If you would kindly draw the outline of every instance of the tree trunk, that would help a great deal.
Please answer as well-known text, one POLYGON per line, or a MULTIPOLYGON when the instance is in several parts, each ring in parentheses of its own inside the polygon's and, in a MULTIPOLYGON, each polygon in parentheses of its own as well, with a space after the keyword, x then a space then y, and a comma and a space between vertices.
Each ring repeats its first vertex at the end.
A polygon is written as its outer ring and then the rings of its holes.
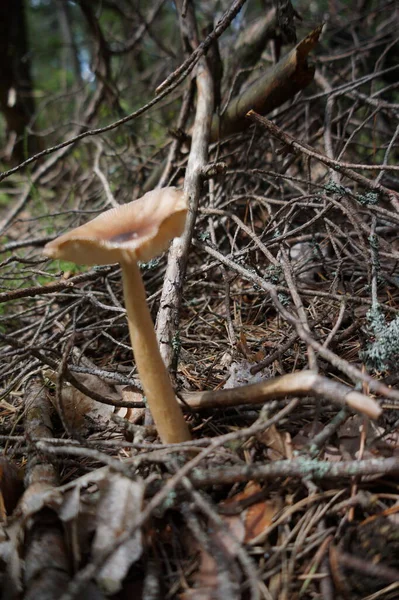
POLYGON ((84 83, 82 79, 80 62, 78 54, 78 51, 73 34, 73 25, 71 21, 70 7, 66 0, 56 0, 55 5, 56 3, 57 18, 62 44, 61 60, 63 75, 63 89, 64 91, 68 90, 68 84, 67 75, 68 71, 73 71, 76 86, 83 87, 84 83))
POLYGON ((4 160, 21 161, 38 148, 34 137, 27 135, 26 131, 35 109, 32 87, 32 80, 30 70, 27 33, 23 0, 1 0, 0 5, 0 108, 6 123, 6 142, 2 152, 4 160))

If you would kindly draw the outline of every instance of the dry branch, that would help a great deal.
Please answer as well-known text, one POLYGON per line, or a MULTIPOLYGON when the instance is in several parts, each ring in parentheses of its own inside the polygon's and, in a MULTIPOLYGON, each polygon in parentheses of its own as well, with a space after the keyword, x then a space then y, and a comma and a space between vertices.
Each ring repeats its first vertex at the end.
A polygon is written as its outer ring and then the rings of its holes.
POLYGON ((173 350, 172 345, 178 329, 179 313, 181 303, 183 284, 186 272, 188 255, 197 215, 202 183, 202 171, 207 163, 209 135, 213 105, 213 93, 212 80, 205 61, 200 61, 196 78, 197 88, 197 106, 192 138, 192 143, 186 172, 184 189, 189 198, 190 204, 185 230, 181 238, 175 239, 169 251, 167 269, 165 275, 157 321, 157 336, 160 344, 161 354, 167 367, 170 368, 173 360, 173 350))
POLYGON ((236 388, 214 391, 193 392, 182 394, 182 398, 192 409, 221 408, 243 405, 254 405, 263 403, 271 400, 283 398, 287 396, 300 396, 313 395, 318 398, 327 400, 339 406, 345 405, 374 419, 378 418, 382 411, 376 401, 338 382, 329 380, 311 371, 304 371, 289 374, 269 380, 236 388))
POLYGON ((241 33, 234 47, 234 50, 228 58, 228 72, 232 74, 239 69, 246 69, 254 65, 259 60, 268 41, 276 35, 276 11, 273 7, 261 18, 258 19, 241 33))
MULTIPOLYGON (((378 169, 379 165, 348 165, 339 161, 330 158, 320 152, 316 151, 307 144, 297 140, 282 130, 271 121, 251 110, 246 115, 252 120, 260 125, 264 128, 272 135, 287 145, 290 150, 296 154, 304 154, 319 161, 364 187, 374 192, 380 193, 390 200, 395 210, 399 211, 399 203, 398 194, 381 184, 371 180, 353 170, 353 167, 364 169, 378 169)), ((389 169, 385 164, 382 169, 389 169)))
POLYGON ((212 141, 246 129, 248 125, 246 118, 247 112, 252 109, 261 114, 266 114, 281 105, 307 86, 313 80, 314 68, 308 65, 307 59, 309 52, 315 47, 323 26, 319 26, 305 38, 290 52, 273 67, 269 69, 258 79, 249 86, 245 91, 230 102, 222 116, 214 115, 212 123, 211 136, 212 141))
POLYGON ((280 477, 288 477, 311 478, 317 480, 349 478, 356 476, 399 474, 399 458, 393 457, 385 459, 372 459, 357 461, 349 461, 334 463, 324 461, 310 460, 306 458, 302 459, 278 461, 264 465, 252 465, 232 467, 215 468, 202 471, 198 469, 190 475, 190 480, 195 487, 205 487, 211 485, 231 484, 241 482, 265 480, 280 477))

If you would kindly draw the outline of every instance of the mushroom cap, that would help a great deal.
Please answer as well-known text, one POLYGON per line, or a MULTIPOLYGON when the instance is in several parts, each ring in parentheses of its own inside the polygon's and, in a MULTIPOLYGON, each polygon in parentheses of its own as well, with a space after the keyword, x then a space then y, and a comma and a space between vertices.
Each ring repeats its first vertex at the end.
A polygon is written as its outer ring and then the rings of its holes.
POLYGON ((186 194, 174 187, 168 187, 150 191, 139 199, 106 211, 87 223, 78 227, 46 244, 43 251, 49 257, 87 265, 100 265, 129 260, 148 261, 165 250, 172 238, 182 235, 184 227, 188 208, 186 194))

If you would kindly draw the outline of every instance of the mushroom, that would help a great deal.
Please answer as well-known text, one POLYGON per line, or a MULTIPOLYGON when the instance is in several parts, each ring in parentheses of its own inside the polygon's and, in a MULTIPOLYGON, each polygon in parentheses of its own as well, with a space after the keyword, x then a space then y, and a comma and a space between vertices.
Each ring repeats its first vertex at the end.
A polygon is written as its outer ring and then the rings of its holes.
POLYGON ((69 232, 46 244, 43 252, 51 258, 68 260, 78 264, 97 265, 119 262, 122 269, 124 296, 131 342, 137 368, 148 404, 161 440, 165 443, 177 443, 191 439, 190 433, 177 400, 167 371, 161 356, 150 312, 146 300, 145 290, 137 261, 148 261, 166 249, 171 239, 182 234, 184 227, 188 208, 186 198, 183 192, 173 187, 152 190, 139 199, 104 212, 91 221, 69 232))

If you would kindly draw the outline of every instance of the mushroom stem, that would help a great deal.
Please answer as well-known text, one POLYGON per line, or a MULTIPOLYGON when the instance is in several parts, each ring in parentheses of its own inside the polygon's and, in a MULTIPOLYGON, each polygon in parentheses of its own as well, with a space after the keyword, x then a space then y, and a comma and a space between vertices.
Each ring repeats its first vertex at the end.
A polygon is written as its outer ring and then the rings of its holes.
POLYGON ((191 436, 172 387, 171 382, 160 353, 152 319, 147 303, 145 290, 138 264, 133 260, 121 261, 125 304, 132 347, 137 368, 146 398, 159 435, 163 443, 177 443, 190 440, 191 436))

